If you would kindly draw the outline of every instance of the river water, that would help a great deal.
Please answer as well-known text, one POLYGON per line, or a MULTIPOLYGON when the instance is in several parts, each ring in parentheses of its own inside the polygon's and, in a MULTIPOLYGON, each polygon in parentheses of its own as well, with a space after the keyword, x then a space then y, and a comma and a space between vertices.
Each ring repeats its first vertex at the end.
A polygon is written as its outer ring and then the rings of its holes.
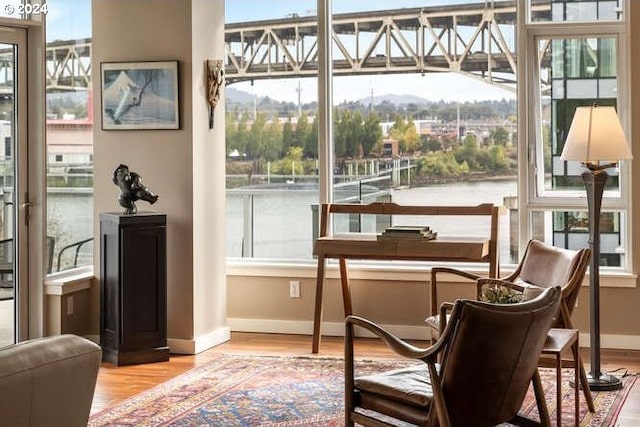
MULTIPOLYGON (((244 224, 244 210, 250 211, 253 202, 253 257, 275 259, 312 259, 313 227, 314 219, 312 206, 317 205, 318 197, 317 189, 294 189, 284 186, 276 189, 234 190, 227 190, 227 255, 231 257, 241 257, 243 252, 243 237, 246 229, 249 234, 252 227, 244 224)), ((471 206, 483 203, 503 204, 503 198, 517 195, 517 181, 513 179, 476 182, 463 182, 431 185, 422 187, 391 189, 391 201, 403 205, 464 205, 471 206)), ((437 217, 416 218, 407 216, 394 218, 394 224, 428 225, 441 236, 487 236, 489 232, 489 221, 487 217, 459 217, 455 218, 437 217)), ((500 220, 500 241, 501 259, 508 259, 509 243, 509 225, 505 215, 500 220)), ((375 232, 374 220, 364 221, 362 232, 375 232)), ((337 225, 343 232, 348 228, 346 218, 337 225)), ((250 250, 245 250, 245 254, 249 254, 250 250)))
MULTIPOLYGON (((314 186, 284 185, 271 189, 259 187, 252 189, 227 189, 226 217, 227 221, 227 256, 232 257, 242 257, 245 228, 249 234, 252 227, 245 225, 245 207, 248 212, 253 211, 252 225, 253 233, 253 258, 301 260, 312 259, 314 206, 317 210, 318 192, 314 186)), ((471 206, 483 203, 502 205, 504 196, 516 196, 516 179, 507 179, 478 182, 463 182, 432 185, 421 187, 390 189, 391 202, 406 205, 464 205, 471 206)), ((48 194, 49 234, 56 236, 56 254, 64 245, 82 240, 93 235, 93 193, 76 193, 72 194, 48 194)), ((394 224, 428 225, 441 236, 486 236, 489 232, 489 220, 485 217, 432 217, 420 218, 399 216, 394 219, 394 224)), ((500 238, 501 259, 508 259, 509 225, 505 215, 501 218, 499 234, 500 238)), ((362 232, 376 232, 375 218, 363 219, 362 232)), ((336 226, 339 231, 348 231, 348 219, 337 217, 336 226)), ((248 257, 251 251, 247 249, 245 253, 248 257)), ((90 245, 84 250, 92 251, 90 245)))

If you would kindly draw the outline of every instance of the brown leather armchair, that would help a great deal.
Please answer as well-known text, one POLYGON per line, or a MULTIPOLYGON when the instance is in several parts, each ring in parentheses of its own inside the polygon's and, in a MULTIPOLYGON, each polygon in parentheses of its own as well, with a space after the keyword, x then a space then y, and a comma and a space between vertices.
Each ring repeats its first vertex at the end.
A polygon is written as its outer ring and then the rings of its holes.
POLYGON ((380 422, 380 418, 389 417, 422 426, 488 426, 508 422, 530 425, 536 422, 517 416, 531 381, 533 385, 542 425, 550 425, 537 365, 548 331, 559 308, 561 289, 556 287, 548 289, 532 300, 523 303, 504 305, 468 300, 458 300, 453 307, 449 321, 439 339, 430 348, 419 348, 408 344, 366 319, 350 315, 346 320, 345 351, 345 390, 346 426, 353 426, 354 422, 364 425, 392 425, 380 422), (384 340, 388 346, 400 355, 425 362, 407 368, 365 376, 355 376, 353 343, 354 325, 365 328, 384 340), (442 363, 437 364, 438 357, 442 353, 442 363))
POLYGON ((101 360, 101 348, 95 343, 76 335, 58 335, 26 341, 0 349, 0 426, 23 427, 64 427, 87 426, 101 360))
MULTIPOLYGON (((431 270, 431 303, 432 315, 426 319, 426 323, 432 328, 432 336, 438 336, 444 328, 444 322, 439 321, 445 313, 437 313, 437 295, 438 285, 444 285, 437 280, 439 274, 446 273, 458 275, 475 281, 477 298, 482 300, 483 290, 488 287, 501 286, 519 292, 524 300, 533 297, 542 290, 550 287, 561 286, 562 292, 560 310, 551 327, 558 328, 575 329, 571 318, 589 262, 591 253, 589 248, 584 248, 576 251, 558 248, 536 240, 530 240, 521 261, 513 273, 502 279, 484 278, 480 276, 457 269, 436 267, 431 270)), ((588 387, 583 387, 583 392, 588 407, 591 412, 595 411, 592 397, 588 387)), ((586 372, 582 363, 580 365, 581 383, 587 384, 586 372)), ((553 366, 543 357, 540 362, 540 366, 553 366)), ((563 360, 563 366, 573 366, 573 361, 563 360)))

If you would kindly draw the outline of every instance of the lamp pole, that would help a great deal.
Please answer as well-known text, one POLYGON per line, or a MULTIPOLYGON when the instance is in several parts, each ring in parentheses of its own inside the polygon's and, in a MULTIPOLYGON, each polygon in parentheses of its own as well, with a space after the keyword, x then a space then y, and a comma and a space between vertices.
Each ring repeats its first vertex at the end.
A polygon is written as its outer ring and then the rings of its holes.
POLYGON ((590 285, 589 289, 590 303, 590 341, 591 371, 587 378, 589 388, 594 391, 608 391, 622 388, 622 380, 610 374, 603 374, 600 370, 600 309, 599 305, 600 299, 599 269, 600 257, 600 218, 603 193, 608 176, 606 169, 615 166, 615 162, 601 166, 593 163, 584 163, 588 170, 584 172, 582 176, 586 190, 589 218, 589 243, 591 251, 590 270, 590 285))
POLYGON ((603 193, 608 176, 606 169, 616 166, 616 161, 600 165, 600 161, 623 160, 633 158, 620 122, 613 106, 598 107, 595 103, 593 106, 583 106, 577 107, 569 130, 561 156, 562 160, 578 160, 588 169, 581 175, 586 189, 589 219, 589 244, 591 251, 589 296, 590 294, 590 341, 591 371, 587 378, 589 389, 597 391, 615 390, 622 387, 621 379, 609 374, 603 374, 600 370, 600 278, 599 274, 600 252, 600 218, 603 193))

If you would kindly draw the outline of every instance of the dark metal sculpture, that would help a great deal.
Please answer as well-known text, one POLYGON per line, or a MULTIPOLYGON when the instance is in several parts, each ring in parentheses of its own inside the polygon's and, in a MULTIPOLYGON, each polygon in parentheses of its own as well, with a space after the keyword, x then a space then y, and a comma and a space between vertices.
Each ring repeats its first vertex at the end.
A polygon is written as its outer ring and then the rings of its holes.
POLYGON ((125 208, 123 214, 135 214, 137 210, 135 203, 138 200, 143 200, 153 205, 159 197, 142 184, 141 176, 134 172, 130 171, 128 166, 124 164, 120 164, 113 172, 113 182, 120 188, 121 192, 118 200, 121 206, 125 208))

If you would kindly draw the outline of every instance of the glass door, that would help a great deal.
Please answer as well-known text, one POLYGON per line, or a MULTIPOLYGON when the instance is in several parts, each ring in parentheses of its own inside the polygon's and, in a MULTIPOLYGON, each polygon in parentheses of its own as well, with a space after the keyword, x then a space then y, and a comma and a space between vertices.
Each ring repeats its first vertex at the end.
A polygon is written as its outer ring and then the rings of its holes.
POLYGON ((25 30, 21 29, 0 27, 0 347, 15 343, 20 336, 24 336, 28 323, 27 251, 27 230, 29 210, 27 187, 26 100, 23 87, 26 82, 26 73, 25 30))

